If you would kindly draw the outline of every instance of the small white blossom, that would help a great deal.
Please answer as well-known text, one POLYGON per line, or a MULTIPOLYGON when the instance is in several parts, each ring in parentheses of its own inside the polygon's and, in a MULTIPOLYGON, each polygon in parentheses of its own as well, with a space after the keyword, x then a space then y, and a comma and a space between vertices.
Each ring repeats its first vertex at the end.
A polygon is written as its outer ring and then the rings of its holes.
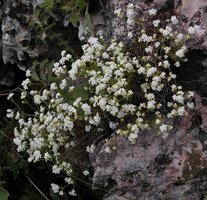
POLYGON ((72 189, 69 193, 69 195, 74 196, 76 196, 77 195, 74 189, 72 189))
POLYGON ((26 72, 26 77, 31 77, 31 71, 28 69, 26 72))
POLYGON ((178 22, 178 20, 176 16, 172 16, 171 18, 171 22, 174 24, 177 24, 178 22))
POLYGON ((14 93, 10 93, 7 98, 7 100, 11 100, 14 95, 14 93))
POLYGON ((161 132, 166 132, 167 130, 168 125, 164 124, 162 124, 159 129, 160 129, 161 132))
POLYGON ((51 186, 54 193, 58 193, 60 188, 57 184, 52 183, 51 186))
POLYGON ((91 146, 87 146, 86 151, 90 153, 94 153, 95 149, 95 145, 92 144, 91 146))
POLYGON ((153 16, 157 14, 157 10, 155 9, 150 9, 149 11, 149 15, 153 16))
POLYGON ((153 23, 154 27, 158 27, 160 23, 160 20, 154 20, 153 23))
POLYGON ((89 175, 89 171, 88 170, 84 170, 83 173, 86 177, 87 176, 89 175))

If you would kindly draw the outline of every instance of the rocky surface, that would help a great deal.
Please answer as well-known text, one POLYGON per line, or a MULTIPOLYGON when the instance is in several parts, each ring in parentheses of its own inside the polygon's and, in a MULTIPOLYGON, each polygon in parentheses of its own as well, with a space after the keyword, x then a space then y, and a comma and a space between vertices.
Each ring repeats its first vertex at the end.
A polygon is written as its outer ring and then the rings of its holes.
POLYGON ((146 132, 140 134, 138 142, 134 145, 131 144, 126 140, 118 135, 114 135, 111 139, 106 142, 101 149, 96 152, 95 157, 92 158, 92 163, 95 170, 93 179, 94 187, 103 187, 110 188, 110 193, 104 197, 105 200, 125 200, 129 199, 134 200, 160 200, 164 199, 169 200, 193 200, 204 199, 207 195, 207 151, 207 137, 206 133, 207 129, 207 107, 203 105, 200 96, 196 95, 195 99, 196 105, 195 111, 190 113, 188 117, 182 120, 179 124, 175 125, 175 130, 166 140, 153 135, 153 130, 146 132), (109 154, 104 152, 105 147, 115 145, 118 147, 109 154))
MULTIPOLYGON (((63 50, 66 46, 59 46, 60 41, 56 38, 50 41, 47 34, 40 35, 40 32, 30 23, 35 21, 39 23, 35 16, 36 11, 38 6, 41 2, 40 0, 4 0, 0 2, 0 24, 1 28, 0 37, 0 60, 1 64, 0 68, 2 77, 0 77, 0 85, 5 85, 9 86, 12 85, 12 79, 9 74, 13 73, 11 69, 17 67, 23 70, 28 69, 31 65, 32 61, 37 60, 42 60, 46 58, 52 59, 54 60, 58 58, 61 50, 63 50), (10 69, 9 73, 7 72, 9 67, 10 69), (8 81, 2 80, 3 78, 8 81)), ((78 41, 77 36, 77 30, 68 24, 67 24, 60 18, 65 16, 58 16, 56 22, 62 38, 65 42, 68 48, 72 47, 77 46, 78 41)), ((48 25, 53 22, 48 21, 48 25)))

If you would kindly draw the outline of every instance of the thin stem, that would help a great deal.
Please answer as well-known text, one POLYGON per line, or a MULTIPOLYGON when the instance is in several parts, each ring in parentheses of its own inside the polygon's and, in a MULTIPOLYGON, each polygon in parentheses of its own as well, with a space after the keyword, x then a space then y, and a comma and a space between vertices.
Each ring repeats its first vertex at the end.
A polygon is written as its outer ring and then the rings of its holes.
POLYGON ((38 188, 30 178, 26 175, 26 176, 29 181, 41 195, 47 200, 49 200, 49 198, 47 198, 45 194, 38 188))

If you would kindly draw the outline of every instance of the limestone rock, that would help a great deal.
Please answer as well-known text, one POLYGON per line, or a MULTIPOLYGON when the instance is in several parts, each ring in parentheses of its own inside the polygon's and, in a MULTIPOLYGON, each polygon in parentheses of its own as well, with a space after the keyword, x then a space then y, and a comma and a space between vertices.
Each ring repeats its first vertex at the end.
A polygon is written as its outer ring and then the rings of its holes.
MULTIPOLYGON (((64 27, 63 20, 59 20, 64 17, 57 14, 57 23, 59 27, 60 32, 63 41, 59 42, 57 38, 50 41, 45 33, 45 37, 40 36, 39 32, 35 30, 34 26, 31 25, 31 22, 37 20, 35 17, 35 13, 38 6, 42 1, 38 0, 5 0, 0 2, 0 24, 1 28, 0 35, 0 59, 3 61, 0 70, 4 69, 3 65, 8 66, 6 65, 13 64, 15 69, 17 66, 21 69, 25 70, 31 66, 32 61, 37 60, 43 60, 47 58, 52 59, 58 59, 61 51, 66 48, 78 46, 77 31, 74 27, 70 26, 64 27), (59 43, 62 43, 62 46, 60 47, 59 43)), ((50 23, 48 21, 48 26, 50 23)), ((1 72, 3 74, 5 73, 1 72)))

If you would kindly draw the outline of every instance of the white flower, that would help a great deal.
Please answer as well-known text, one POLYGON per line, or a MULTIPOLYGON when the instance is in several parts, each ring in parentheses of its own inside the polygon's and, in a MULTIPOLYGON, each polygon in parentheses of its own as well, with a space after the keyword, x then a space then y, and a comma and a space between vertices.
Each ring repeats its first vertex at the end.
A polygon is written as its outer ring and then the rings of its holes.
POLYGON ((150 109, 154 109, 155 107, 156 102, 153 100, 151 100, 147 102, 147 107, 150 111, 150 109))
POLYGON ((74 189, 72 189, 69 193, 69 195, 74 196, 76 196, 77 195, 74 189))
POLYGON ((31 71, 28 69, 26 72, 26 77, 30 77, 31 75, 31 71))
POLYGON ((171 18, 171 22, 174 24, 177 24, 178 22, 178 20, 176 16, 172 16, 171 18))
POLYGON ((61 55, 63 58, 66 54, 66 51, 64 49, 61 53, 61 55))
POLYGON ((14 95, 14 93, 10 93, 7 98, 7 100, 13 99, 12 98, 14 95))
POLYGON ((38 95, 40 94, 35 94, 34 97, 34 103, 36 104, 40 104, 42 100, 42 96, 38 95))
POLYGON ((27 95, 27 93, 25 92, 21 92, 21 97, 19 98, 24 99, 25 99, 27 95))
POLYGON ((7 112, 6 117, 9 118, 13 118, 14 116, 14 111, 10 109, 7 109, 7 112))
POLYGON ((193 110, 195 106, 193 102, 189 103, 188 101, 187 106, 188 108, 193 110))
POLYGON ((52 90, 57 90, 57 86, 56 83, 51 83, 50 88, 52 90))
POLYGON ((141 67, 136 71, 140 74, 145 74, 146 70, 144 67, 141 67))
POLYGON ((90 132, 91 128, 92 128, 91 125, 87 125, 86 124, 85 129, 86 132, 90 132))
POLYGON ((180 67, 180 62, 176 62, 175 65, 176 67, 180 67))
POLYGON ((133 32, 131 31, 132 32, 128 32, 127 36, 130 40, 133 36, 133 32))
POLYGON ((157 10, 155 9, 150 9, 149 11, 149 15, 153 16, 157 14, 157 10))
POLYGON ((60 85, 60 88, 63 90, 67 85, 67 80, 65 79, 63 79, 60 85))
POLYGON ((129 134, 131 135, 128 136, 129 141, 133 143, 134 143, 138 136, 138 134, 133 132, 129 134))
POLYGON ((110 147, 106 146, 104 149, 105 153, 111 153, 111 151, 110 147))
POLYGON ((176 51, 175 55, 181 58, 183 58, 185 55, 185 49, 181 48, 183 49, 178 49, 180 50, 176 51))
POLYGON ((87 146, 86 151, 90 153, 94 153, 95 149, 95 145, 92 144, 91 146, 87 146))
POLYGON ((28 86, 31 82, 28 78, 27 79, 23 81, 21 85, 23 86, 24 90, 27 90, 28 88, 28 86))
POLYGON ((160 46, 160 42, 156 42, 155 45, 156 48, 160 46))
POLYGON ((83 173, 86 177, 87 176, 89 175, 89 171, 88 170, 84 170, 83 173))
POLYGON ((159 31, 164 35, 162 36, 169 36, 172 31, 172 28, 170 26, 166 26, 166 28, 164 29, 161 28, 159 31))
POLYGON ((145 34, 143 34, 142 33, 141 38, 143 41, 148 43, 152 41, 152 37, 145 34))
POLYGON ((52 183, 51 186, 54 193, 58 193, 60 188, 57 184, 52 183))
POLYGON ((160 119, 156 119, 155 123, 158 125, 162 122, 161 121, 160 119))
POLYGON ((65 180, 66 183, 70 184, 70 185, 74 183, 72 179, 70 177, 66 177, 65 180))
POLYGON ((184 104, 184 97, 181 95, 173 95, 173 100, 181 104, 184 104))
POLYGON ((159 129, 160 129, 161 132, 166 132, 167 130, 168 125, 164 124, 162 124, 159 129))
POLYGON ((153 75, 157 70, 155 67, 152 67, 148 69, 147 72, 147 77, 149 77, 153 75))
POLYGON ((163 67, 165 68, 169 68, 170 66, 170 64, 168 60, 164 60, 166 61, 163 61, 163 67))
POLYGON ((184 106, 180 107, 179 106, 177 113, 178 111, 178 114, 179 116, 183 116, 186 112, 186 110, 185 110, 184 106))
POLYGON ((44 155, 44 158, 47 162, 51 157, 47 151, 44 155))
POLYGON ((184 35, 180 33, 177 35, 177 37, 180 41, 181 40, 183 39, 184 35))
POLYGON ((146 53, 152 53, 153 49, 153 47, 151 46, 149 46, 145 48, 146 53))
POLYGON ((16 120, 19 120, 20 118, 20 112, 18 110, 15 117, 16 120))
POLYGON ((116 130, 117 124, 118 123, 113 122, 109 122, 109 127, 114 130, 115 128, 116 130))
POLYGON ((81 107, 85 114, 86 115, 90 115, 91 113, 91 107, 86 103, 84 103, 84 105, 83 103, 81 107))
POLYGON ((160 23, 160 20, 154 20, 153 23, 154 27, 158 27, 160 23))
POLYGON ((59 174, 60 173, 60 169, 57 165, 53 165, 52 170, 53 173, 55 174, 59 174))
POLYGON ((109 54, 105 52, 102 54, 102 56, 104 59, 108 59, 109 58, 109 54))
POLYGON ((122 18, 124 15, 123 11, 122 11, 120 7, 119 9, 115 10, 114 13, 116 15, 120 18, 122 18))
POLYGON ((91 36, 88 40, 88 43, 92 45, 99 43, 98 42, 98 38, 92 37, 91 36))

